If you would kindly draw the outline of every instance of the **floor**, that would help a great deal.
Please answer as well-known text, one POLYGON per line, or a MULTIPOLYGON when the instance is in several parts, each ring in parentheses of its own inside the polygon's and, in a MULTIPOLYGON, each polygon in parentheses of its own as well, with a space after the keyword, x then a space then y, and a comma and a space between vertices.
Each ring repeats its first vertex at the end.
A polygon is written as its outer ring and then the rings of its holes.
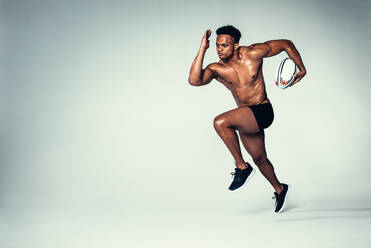
POLYGON ((226 190, 218 197, 211 196, 209 200, 179 201, 175 203, 170 200, 151 201, 135 206, 132 201, 124 202, 120 205, 112 206, 108 202, 98 205, 92 202, 90 208, 82 208, 78 206, 61 206, 48 209, 37 209, 22 213, 15 208, 2 218, 0 230, 3 234, 0 242, 4 248, 24 248, 28 247, 47 248, 75 248, 87 247, 91 248, 130 247, 176 247, 180 248, 199 247, 225 248, 234 246, 247 247, 332 247, 336 248, 353 246, 359 248, 370 247, 371 239, 371 201, 359 199, 343 199, 339 197, 329 198, 305 199, 295 192, 291 194, 285 211, 279 214, 273 212, 274 200, 248 193, 247 189, 243 189, 238 192, 231 193, 226 190), (244 194, 248 197, 242 198, 244 194))

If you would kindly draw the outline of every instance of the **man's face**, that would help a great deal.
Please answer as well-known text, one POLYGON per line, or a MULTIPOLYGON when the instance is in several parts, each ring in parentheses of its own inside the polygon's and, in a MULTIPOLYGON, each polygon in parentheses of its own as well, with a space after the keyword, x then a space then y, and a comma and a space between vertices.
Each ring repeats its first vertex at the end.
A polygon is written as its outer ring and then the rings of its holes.
POLYGON ((216 48, 219 58, 224 60, 227 59, 231 58, 233 56, 236 44, 235 42, 234 44, 234 39, 232 36, 225 34, 217 35, 216 48))

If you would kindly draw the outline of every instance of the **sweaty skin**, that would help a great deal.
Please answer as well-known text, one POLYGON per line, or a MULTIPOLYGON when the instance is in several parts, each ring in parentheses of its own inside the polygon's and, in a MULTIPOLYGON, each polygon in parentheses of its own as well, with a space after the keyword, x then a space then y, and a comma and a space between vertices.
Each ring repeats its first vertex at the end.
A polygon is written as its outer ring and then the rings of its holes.
POLYGON ((273 56, 278 54, 282 51, 286 51, 290 58, 297 64, 299 71, 295 76, 296 80, 290 87, 296 84, 306 74, 306 70, 301 59, 300 55, 291 41, 287 40, 272 40, 262 43, 253 44, 248 46, 239 46, 239 44, 234 42, 234 37, 225 34, 217 36, 216 49, 220 60, 216 63, 212 63, 202 70, 202 66, 204 55, 209 46, 209 38, 212 32, 208 29, 203 36, 201 46, 191 68, 189 78, 189 83, 194 86, 200 86, 210 83, 212 79, 216 79, 230 90, 238 107, 255 105, 268 102, 264 79, 262 72, 263 58, 273 56))
POLYGON ((214 79, 218 80, 230 90, 234 98, 238 108, 222 113, 214 118, 214 127, 217 132, 231 153, 235 161, 236 166, 242 170, 252 166, 248 163, 245 163, 241 152, 240 145, 236 131, 238 131, 242 143, 265 178, 271 183, 277 194, 282 192, 283 186, 277 178, 272 164, 268 158, 265 147, 265 137, 264 130, 259 130, 256 118, 249 106, 256 105, 269 102, 265 88, 265 84, 262 72, 263 58, 273 56, 285 51, 291 59, 295 62, 300 71, 294 75, 295 81, 290 87, 294 85, 302 79, 306 75, 306 70, 301 59, 300 55, 291 41, 287 40, 272 40, 262 43, 253 44, 248 46, 239 46, 231 35, 224 34, 218 35, 216 42, 216 50, 220 59, 218 62, 209 64, 206 68, 202 69, 204 56, 206 51, 209 47, 209 38, 211 34, 211 30, 206 30, 202 39, 201 45, 191 67, 188 80, 189 84, 193 86, 200 86, 208 84, 214 79))

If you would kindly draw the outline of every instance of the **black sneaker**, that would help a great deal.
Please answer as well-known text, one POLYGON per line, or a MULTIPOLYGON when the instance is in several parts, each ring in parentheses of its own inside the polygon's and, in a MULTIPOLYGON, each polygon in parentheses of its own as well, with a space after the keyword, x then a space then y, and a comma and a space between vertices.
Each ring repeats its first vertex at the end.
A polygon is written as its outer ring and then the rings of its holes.
POLYGON ((242 186, 245 182, 250 180, 255 173, 255 170, 249 164, 249 167, 245 169, 241 170, 240 168, 235 168, 235 172, 230 173, 234 176, 234 177, 233 181, 229 188, 229 190, 234 190, 242 186))
POLYGON ((276 199, 275 207, 275 211, 276 213, 280 213, 283 209, 287 200, 287 196, 289 191, 291 190, 291 186, 286 184, 281 184, 283 185, 283 189, 281 193, 279 194, 276 193, 278 192, 274 192, 275 197, 274 195, 272 198, 272 199, 276 199))

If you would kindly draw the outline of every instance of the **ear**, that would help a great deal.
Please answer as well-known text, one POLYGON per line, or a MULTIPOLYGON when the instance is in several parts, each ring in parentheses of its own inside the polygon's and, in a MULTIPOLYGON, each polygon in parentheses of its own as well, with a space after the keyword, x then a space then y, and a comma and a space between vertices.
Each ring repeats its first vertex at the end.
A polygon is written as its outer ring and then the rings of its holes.
POLYGON ((237 50, 239 46, 239 43, 235 43, 234 46, 234 50, 237 50))

